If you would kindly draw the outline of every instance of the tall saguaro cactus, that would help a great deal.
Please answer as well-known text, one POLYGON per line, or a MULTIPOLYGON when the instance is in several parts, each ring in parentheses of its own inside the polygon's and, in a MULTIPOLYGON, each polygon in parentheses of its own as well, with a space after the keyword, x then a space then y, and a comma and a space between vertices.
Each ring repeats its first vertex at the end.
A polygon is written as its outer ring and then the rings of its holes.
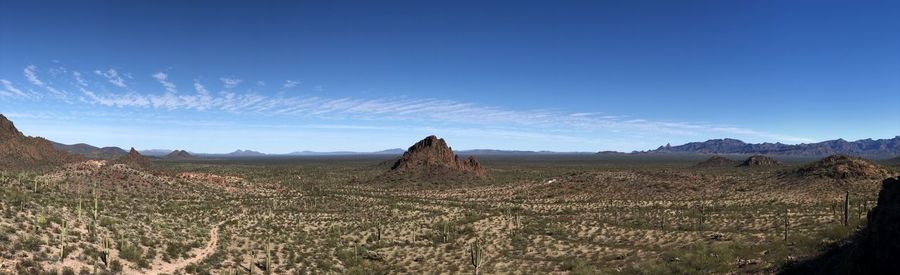
POLYGON ((788 241, 789 227, 789 209, 787 208, 785 208, 784 217, 784 233, 783 231, 784 237, 783 235, 785 243, 786 242, 788 241))
POLYGON ((850 199, 850 195, 849 191, 846 191, 845 195, 843 211, 843 225, 845 226, 849 226, 849 217, 850 199))
POLYGON ((64 220, 61 226, 61 233, 59 237, 60 247, 59 258, 60 262, 63 262, 65 257, 65 252, 67 233, 67 222, 65 221, 64 220))
POLYGON ((485 259, 484 251, 477 237, 471 245, 469 250, 470 258, 470 264, 474 267, 476 275, 480 274, 479 273, 479 268, 484 265, 485 259))

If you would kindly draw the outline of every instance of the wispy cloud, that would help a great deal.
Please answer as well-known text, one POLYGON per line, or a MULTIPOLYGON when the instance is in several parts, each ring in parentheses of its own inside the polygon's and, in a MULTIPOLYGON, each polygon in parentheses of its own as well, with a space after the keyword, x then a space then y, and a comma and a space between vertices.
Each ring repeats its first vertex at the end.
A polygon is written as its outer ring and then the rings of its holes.
POLYGON ((230 89, 235 87, 243 81, 244 80, 233 78, 221 77, 220 80, 223 84, 223 85, 226 89, 230 89))
POLYGON ((83 78, 81 73, 77 71, 73 71, 73 75, 75 80, 77 84, 83 87, 85 87, 88 85, 87 81, 83 78))
POLYGON ((282 87, 282 88, 287 89, 293 88, 299 85, 300 83, 299 81, 291 80, 285 80, 285 82, 282 87))
POLYGON ((108 69, 107 71, 95 70, 95 74, 105 77, 109 82, 110 83, 118 87, 123 88, 128 88, 125 82, 125 81, 115 69, 108 69))
POLYGON ((167 80, 168 76, 165 72, 159 72, 153 75, 153 76, 168 92, 173 93, 177 93, 176 85, 173 83, 167 80))
MULTIPOLYGON (((162 93, 143 93, 130 89, 125 93, 96 92, 89 89, 90 83, 75 71, 72 76, 82 92, 81 103, 122 108, 207 111, 241 115, 249 115, 378 121, 391 122, 405 121, 423 125, 444 125, 441 127, 482 128, 486 129, 500 127, 512 132, 539 132, 543 133, 560 132, 578 133, 564 136, 588 136, 599 132, 614 133, 619 136, 630 135, 663 136, 667 135, 688 136, 739 136, 789 142, 808 142, 813 140, 804 138, 727 125, 677 121, 663 121, 629 116, 613 115, 595 112, 572 112, 550 109, 517 110, 498 106, 488 106, 476 103, 432 98, 356 98, 352 97, 332 98, 316 96, 285 96, 280 93, 270 95, 253 92, 236 93, 229 90, 213 92, 198 79, 194 79, 193 86, 196 93, 186 94, 176 94, 176 85, 169 80, 169 74, 160 72, 151 76, 167 90, 162 93)), ((127 87, 117 71, 111 69, 104 72, 95 71, 117 87, 127 87)), ((4 95, 28 96, 25 92, 13 86, 10 81, 2 80, 4 95)), ((239 78, 219 78, 226 89, 233 88, 241 82, 239 78)), ((34 67, 27 67, 25 77, 45 83, 38 78, 34 67)), ((281 87, 299 85, 288 80, 281 87)))
POLYGON ((42 88, 45 84, 38 78, 36 71, 36 66, 34 65, 28 65, 24 70, 24 74, 29 82, 37 86, 41 86, 42 88))
POLYGON ((47 84, 38 77, 37 71, 37 67, 34 65, 28 65, 23 71, 24 74, 27 80, 34 85, 40 87, 47 89, 53 96, 58 97, 65 97, 65 93, 47 84))
POLYGON ((0 95, 7 96, 29 97, 28 96, 27 94, 26 94, 21 90, 13 86, 12 82, 9 81, 5 79, 0 79, 0 83, 2 83, 4 88, 1 92, 0 90, 0 95))

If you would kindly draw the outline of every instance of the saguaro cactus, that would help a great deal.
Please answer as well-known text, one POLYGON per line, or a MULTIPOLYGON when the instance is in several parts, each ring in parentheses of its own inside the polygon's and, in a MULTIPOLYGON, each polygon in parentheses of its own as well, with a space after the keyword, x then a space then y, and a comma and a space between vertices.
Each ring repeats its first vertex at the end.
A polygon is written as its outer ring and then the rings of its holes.
POLYGON ((843 223, 844 226, 849 226, 849 217, 850 199, 850 195, 849 191, 846 191, 845 196, 844 202, 843 223))
POLYGON ((67 233, 67 222, 65 221, 64 220, 61 226, 61 233, 59 237, 60 246, 60 250, 59 254, 60 262, 64 262, 65 253, 65 249, 67 233))
POLYGON ((272 274, 272 269, 271 250, 271 244, 267 244, 266 247, 266 261, 265 259, 266 270, 267 274, 272 274))
POLYGON ((78 207, 77 210, 77 214, 79 222, 81 222, 83 218, 83 210, 82 203, 82 199, 79 195, 78 207))
POLYGON ((94 197, 94 204, 93 215, 94 221, 97 221, 98 219, 98 200, 95 192, 94 197))
POLYGON ((471 244, 469 253, 470 255, 470 264, 474 267, 476 275, 479 274, 479 268, 484 265, 485 259, 484 251, 479 242, 477 237, 474 242, 471 244))
POLYGON ((108 238, 104 238, 101 242, 102 247, 102 251, 101 258, 106 266, 109 266, 110 262, 110 241, 108 238))
POLYGON ((783 231, 784 237, 784 241, 786 242, 788 241, 789 227, 789 209, 786 208, 784 214, 784 233, 783 231))
POLYGON ((705 213, 703 202, 699 203, 699 210, 698 225, 699 231, 703 231, 703 227, 705 220, 705 213))

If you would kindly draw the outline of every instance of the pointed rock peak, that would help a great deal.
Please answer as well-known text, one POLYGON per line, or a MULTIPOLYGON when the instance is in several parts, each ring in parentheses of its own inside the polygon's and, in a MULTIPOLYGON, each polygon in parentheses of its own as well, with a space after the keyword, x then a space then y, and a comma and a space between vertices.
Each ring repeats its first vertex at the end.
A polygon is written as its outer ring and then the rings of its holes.
POLYGON ((133 147, 129 150, 129 154, 121 157, 116 160, 116 163, 122 163, 127 165, 138 166, 146 166, 148 163, 147 159, 142 155, 133 147))
POLYGON ((474 157, 470 157, 464 160, 455 155, 451 148, 444 140, 433 135, 431 135, 418 142, 413 145, 404 153, 402 157, 395 162, 390 170, 405 173, 413 173, 435 175, 449 173, 458 173, 472 175, 482 178, 487 176, 486 171, 474 157))

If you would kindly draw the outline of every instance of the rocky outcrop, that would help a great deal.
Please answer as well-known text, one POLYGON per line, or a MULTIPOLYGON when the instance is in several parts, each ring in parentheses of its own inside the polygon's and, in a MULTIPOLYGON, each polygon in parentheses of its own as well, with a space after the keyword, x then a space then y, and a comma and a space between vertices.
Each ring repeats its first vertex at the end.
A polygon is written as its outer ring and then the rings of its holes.
POLYGON ((791 172, 791 175, 801 177, 811 177, 841 179, 882 179, 890 176, 892 172, 877 164, 862 158, 842 155, 833 155, 799 168, 791 172))
POLYGON ((772 158, 765 156, 759 155, 755 155, 748 158, 739 165, 737 166, 746 167, 759 167, 778 166, 782 164, 782 163, 772 158))
POLYGON ((719 156, 713 156, 708 159, 704 161, 697 163, 695 167, 703 168, 710 167, 733 167, 739 164, 739 162, 725 157, 719 156))
POLYGON ((132 147, 128 154, 117 159, 114 163, 119 163, 128 165, 134 167, 144 167, 149 166, 150 162, 134 148, 132 147))
POLYGON ((4 116, 0 114, 0 169, 23 169, 57 165, 81 160, 80 157, 54 148, 49 140, 39 137, 29 137, 18 131, 14 124, 4 116))
POLYGON ((487 177, 487 173, 484 167, 473 157, 462 159, 457 156, 447 144, 444 140, 432 135, 427 137, 411 146, 392 166, 390 172, 395 175, 410 176, 414 178, 426 180, 434 180, 451 179, 458 176, 482 179, 487 177))

